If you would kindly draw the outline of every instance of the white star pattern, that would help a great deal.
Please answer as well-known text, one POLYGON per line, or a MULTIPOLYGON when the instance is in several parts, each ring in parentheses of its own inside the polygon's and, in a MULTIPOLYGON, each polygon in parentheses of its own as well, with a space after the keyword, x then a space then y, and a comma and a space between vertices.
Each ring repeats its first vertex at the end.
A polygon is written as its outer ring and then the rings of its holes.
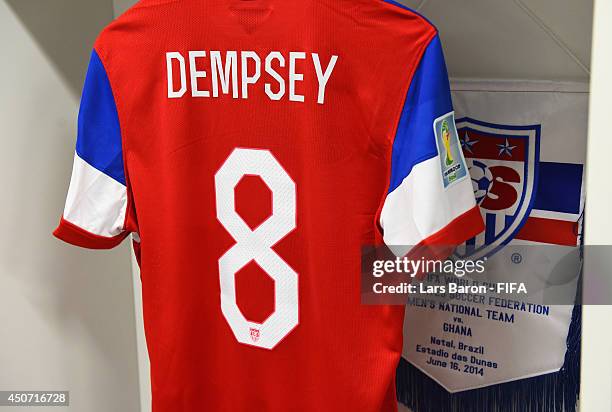
POLYGON ((508 157, 512 157, 512 150, 516 148, 516 146, 511 146, 509 143, 508 139, 506 138, 504 144, 497 144, 497 147, 500 149, 498 154, 500 157, 504 154, 508 155, 508 157))
POLYGON ((478 140, 471 140, 468 133, 466 132, 463 139, 461 139, 461 143, 463 150, 473 154, 472 147, 474 145, 480 141, 478 140))

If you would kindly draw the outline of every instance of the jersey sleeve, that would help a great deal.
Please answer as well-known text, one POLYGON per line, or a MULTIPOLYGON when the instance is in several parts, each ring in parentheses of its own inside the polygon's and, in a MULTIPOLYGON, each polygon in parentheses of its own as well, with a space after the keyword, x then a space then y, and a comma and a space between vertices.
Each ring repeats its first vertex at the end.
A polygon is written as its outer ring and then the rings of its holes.
POLYGON ((436 245, 455 246, 484 230, 483 221, 475 201, 471 181, 456 130, 448 77, 440 41, 437 34, 429 43, 413 76, 396 131, 392 148, 390 185, 381 211, 380 220, 384 241, 387 245, 418 246, 436 245))
POLYGON ((78 131, 72 175, 63 214, 58 227, 54 232, 55 236, 69 243, 84 247, 100 249, 111 248, 120 243, 128 234, 125 228, 128 194, 122 147, 121 134, 117 109, 109 78, 99 55, 94 50, 89 64, 82 96, 78 120, 78 131))

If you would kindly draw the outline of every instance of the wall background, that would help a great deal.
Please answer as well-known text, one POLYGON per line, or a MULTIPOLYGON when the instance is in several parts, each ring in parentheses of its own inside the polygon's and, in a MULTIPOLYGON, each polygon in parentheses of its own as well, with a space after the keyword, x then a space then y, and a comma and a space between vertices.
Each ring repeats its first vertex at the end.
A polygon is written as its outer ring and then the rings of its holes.
MULTIPOLYGON (((112 0, 1 0, 0 5, 0 49, 2 56, 0 71, 0 170, 4 187, 0 211, 0 387, 4 390, 71 390, 71 412, 134 412, 139 410, 138 372, 132 286, 128 245, 110 252, 94 252, 65 245, 50 235, 62 212, 73 160, 78 102, 92 44, 99 31, 114 17, 112 0)), ((1 408, 8 412, 20 412, 27 408, 1 408)))
POLYGON ((114 13, 116 17, 117 16, 118 16, 124 12, 130 7, 138 1, 136 0, 113 0, 114 13))
MULTIPOLYGON (((612 208, 612 187, 607 169, 610 161, 610 140, 608 128, 610 121, 610 96, 612 92, 612 78, 609 73, 612 62, 612 49, 609 45, 612 34, 612 27, 609 23, 609 19, 612 14, 612 0, 596 0, 593 33, 594 50, 592 60, 593 74, 591 80, 589 135, 587 155, 586 181, 588 188, 585 215, 585 245, 612 245, 612 220, 610 212, 612 208)), ((612 330, 609 326, 612 319, 612 305, 586 305, 583 309, 581 366, 582 370, 580 402, 581 411, 612 411, 612 330)), ((585 256, 585 268, 584 289, 600 290, 601 296, 612 296, 612 256, 589 260, 595 253, 588 251, 585 256), (603 270, 608 280, 607 285, 587 275, 599 269, 603 270)))

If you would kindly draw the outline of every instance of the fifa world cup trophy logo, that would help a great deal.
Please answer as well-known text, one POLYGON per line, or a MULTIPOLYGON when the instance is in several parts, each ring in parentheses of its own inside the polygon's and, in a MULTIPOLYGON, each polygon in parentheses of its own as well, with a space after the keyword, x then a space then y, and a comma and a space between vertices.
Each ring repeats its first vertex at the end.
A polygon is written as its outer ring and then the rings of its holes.
POLYGON ((442 136, 443 142, 446 152, 445 164, 448 166, 454 162, 451 151, 450 142, 451 136, 448 121, 444 120, 441 127, 442 136))

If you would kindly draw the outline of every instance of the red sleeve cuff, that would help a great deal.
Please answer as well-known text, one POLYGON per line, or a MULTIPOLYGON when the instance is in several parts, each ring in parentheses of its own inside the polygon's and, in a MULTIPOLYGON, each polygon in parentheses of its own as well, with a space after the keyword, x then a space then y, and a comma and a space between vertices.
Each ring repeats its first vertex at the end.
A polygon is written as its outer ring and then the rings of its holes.
MULTIPOLYGON (((457 246, 480 233, 485 229, 484 223, 478 206, 475 207, 457 217, 446 226, 434 234, 423 240, 408 253, 408 257, 412 259, 418 259, 443 260, 449 257, 454 251, 457 246)), ((422 278, 423 274, 417 274, 417 278, 422 278)))
POLYGON ((56 238, 76 246, 92 249, 110 249, 121 243, 128 234, 129 233, 125 232, 113 237, 105 237, 93 234, 69 222, 62 217, 59 226, 54 230, 53 234, 56 238))

